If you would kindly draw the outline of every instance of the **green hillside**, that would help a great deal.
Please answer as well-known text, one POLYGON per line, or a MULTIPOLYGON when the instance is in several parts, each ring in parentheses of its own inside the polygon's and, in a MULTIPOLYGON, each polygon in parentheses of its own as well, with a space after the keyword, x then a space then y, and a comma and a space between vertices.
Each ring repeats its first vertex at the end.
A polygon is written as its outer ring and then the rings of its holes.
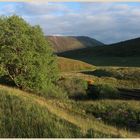
POLYGON ((138 66, 139 68, 140 64, 140 55, 139 57, 140 51, 140 38, 136 38, 138 39, 134 39, 121 42, 109 45, 91 48, 87 48, 70 51, 64 52, 65 53, 60 53, 57 55, 69 58, 73 58, 74 59, 83 61, 94 65, 101 66, 138 66))

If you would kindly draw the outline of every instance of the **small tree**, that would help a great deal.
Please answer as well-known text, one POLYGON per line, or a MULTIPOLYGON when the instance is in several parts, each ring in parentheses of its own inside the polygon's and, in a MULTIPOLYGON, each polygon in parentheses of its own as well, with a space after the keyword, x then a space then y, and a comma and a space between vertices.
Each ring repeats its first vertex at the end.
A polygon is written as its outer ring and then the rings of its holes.
POLYGON ((57 80, 57 70, 56 59, 51 48, 49 43, 45 38, 41 29, 39 26, 32 26, 27 23, 21 18, 17 16, 13 15, 15 16, 7 17, 1 17, 0 20, 0 63, 1 67, 7 74, 15 83, 17 86, 23 89, 40 92, 45 91, 51 84, 57 80))

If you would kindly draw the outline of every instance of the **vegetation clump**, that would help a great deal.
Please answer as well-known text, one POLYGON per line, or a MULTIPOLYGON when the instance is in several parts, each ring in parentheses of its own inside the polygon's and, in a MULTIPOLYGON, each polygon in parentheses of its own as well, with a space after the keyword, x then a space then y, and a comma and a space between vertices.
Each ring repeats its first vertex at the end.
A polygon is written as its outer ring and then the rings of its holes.
POLYGON ((98 84, 96 85, 92 85, 94 86, 89 87, 89 89, 87 93, 88 97, 91 99, 118 99, 119 97, 119 90, 118 92, 117 88, 114 87, 107 84, 98 84))
POLYGON ((140 105, 138 104, 135 103, 135 101, 131 101, 127 102, 128 101, 121 101, 117 100, 115 101, 107 100, 104 100, 100 101, 96 101, 90 104, 81 105, 82 108, 85 109, 86 114, 90 114, 96 117, 96 118, 100 118, 101 120, 110 124, 115 125, 119 127, 123 127, 128 129, 131 130, 139 131, 140 129, 139 125, 140 119, 140 109, 136 107, 138 106, 140 105), (136 104, 136 106, 135 108, 134 106, 136 104))
POLYGON ((81 79, 75 78, 61 78, 58 82, 58 84, 63 90, 67 92, 68 97, 71 99, 85 99, 87 96, 87 92, 86 94, 87 90, 86 92, 88 86, 86 81, 81 79))
POLYGON ((15 15, 14 16, 8 17, 1 17, 0 20, 0 71, 1 75, 6 75, 14 82, 16 86, 22 89, 35 92, 38 93, 47 93, 45 92, 52 88, 51 87, 58 77, 58 73, 55 54, 54 55, 49 43, 45 38, 43 33, 40 27, 38 26, 32 26, 25 21, 20 17, 19 17, 15 15))

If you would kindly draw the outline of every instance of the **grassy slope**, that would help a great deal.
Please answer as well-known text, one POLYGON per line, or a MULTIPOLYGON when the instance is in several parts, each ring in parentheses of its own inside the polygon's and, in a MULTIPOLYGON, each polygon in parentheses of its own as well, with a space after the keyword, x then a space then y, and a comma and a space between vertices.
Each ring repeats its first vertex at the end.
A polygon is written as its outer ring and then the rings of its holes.
POLYGON ((71 71, 78 71, 83 70, 96 68, 92 65, 88 64, 81 61, 70 59, 62 57, 58 57, 58 66, 61 72, 68 71, 66 72, 71 71))
POLYGON ((76 50, 66 52, 58 54, 61 56, 68 58, 72 58, 74 59, 83 61, 88 63, 91 64, 98 66, 135 66, 139 67, 140 65, 140 55, 139 57, 140 51, 140 45, 139 47, 140 42, 140 38, 136 39, 134 39, 118 43, 106 46, 100 47, 88 48, 76 50))
POLYGON ((0 129, 0 133, 1 137, 78 137, 81 135, 78 127, 80 127, 82 131, 83 135, 85 135, 86 131, 91 128, 92 128, 97 135, 97 137, 140 137, 139 133, 129 132, 125 130, 116 128, 112 126, 107 125, 102 122, 97 121, 94 117, 90 118, 89 116, 85 115, 80 112, 76 112, 76 110, 72 110, 65 108, 65 104, 64 104, 58 100, 47 100, 41 97, 40 97, 30 94, 24 92, 16 89, 10 88, 4 86, 0 86, 1 97, 0 108, 1 111, 0 116, 0 122, 1 124, 0 129))
POLYGON ((19 90, 10 88, 4 86, 0 86, 0 96, 1 94, 0 101, 0 137, 3 138, 5 137, 10 138, 8 137, 13 138, 13 137, 18 138, 28 138, 32 138, 34 137, 39 138, 52 137, 50 138, 57 137, 55 138, 64 137, 68 138, 77 137, 81 137, 81 133, 79 128, 71 123, 51 113, 47 107, 46 106, 46 101, 42 98, 28 94, 19 90))
POLYGON ((134 120, 138 125, 140 118, 139 120, 140 107, 139 109, 140 103, 139 101, 132 100, 128 101, 124 100, 109 100, 87 101, 77 101, 77 102, 70 100, 72 101, 66 101, 62 103, 57 103, 58 101, 56 103, 62 107, 66 109, 66 108, 70 110, 74 110, 77 112, 82 112, 83 114, 98 118, 100 117, 102 119, 99 121, 103 121, 114 126, 120 126, 129 129, 134 130, 138 132, 140 131, 140 127, 138 127, 135 123, 134 125, 134 120), (130 122, 132 122, 133 121, 132 125, 134 126, 132 127, 129 126, 130 122))
POLYGON ((78 37, 74 36, 47 36, 46 38, 49 40, 52 45, 52 48, 53 46, 55 52, 65 52, 63 51, 73 50, 77 49, 91 47, 104 45, 102 43, 96 40, 89 37, 83 36, 76 36, 78 37))

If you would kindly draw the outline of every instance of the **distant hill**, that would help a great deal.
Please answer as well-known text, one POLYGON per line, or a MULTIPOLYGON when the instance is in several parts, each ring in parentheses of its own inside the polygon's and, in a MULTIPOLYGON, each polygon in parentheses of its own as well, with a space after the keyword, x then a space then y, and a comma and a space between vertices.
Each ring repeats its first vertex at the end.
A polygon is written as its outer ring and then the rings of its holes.
POLYGON ((79 50, 74 50, 62 53, 60 53, 60 55, 65 56, 71 56, 69 55, 73 56, 75 55, 82 56, 80 55, 84 56, 88 55, 101 56, 122 56, 120 57, 129 56, 139 56, 140 54, 140 38, 135 38, 137 39, 133 39, 117 43, 109 45, 105 45, 100 47, 87 48, 77 49, 79 50))
POLYGON ((98 55, 112 56, 125 57, 140 56, 140 38, 136 38, 134 39, 128 40, 113 44, 107 46, 100 49, 101 48, 96 49, 98 53, 98 55))
POLYGON ((83 48, 88 48, 97 46, 101 46, 104 45, 104 44, 92 38, 84 36, 46 36, 46 37, 50 42, 52 44, 53 48, 56 53, 64 52, 72 50, 75 50, 83 48))
POLYGON ((99 47, 81 48, 83 49, 74 50, 66 52, 60 53, 57 55, 64 57, 80 60, 94 65, 100 65, 105 66, 103 65, 108 65, 110 64, 109 61, 111 62, 112 61, 111 65, 124 66, 140 66, 140 60, 139 62, 140 52, 140 38, 136 38, 134 39, 128 40, 113 44, 101 46, 99 47), (138 59, 133 59, 131 58, 135 58, 138 57, 138 59), (121 60, 122 62, 119 61, 121 60), (123 56, 123 60, 122 58, 123 56), (138 64, 135 64, 136 63, 138 64))

